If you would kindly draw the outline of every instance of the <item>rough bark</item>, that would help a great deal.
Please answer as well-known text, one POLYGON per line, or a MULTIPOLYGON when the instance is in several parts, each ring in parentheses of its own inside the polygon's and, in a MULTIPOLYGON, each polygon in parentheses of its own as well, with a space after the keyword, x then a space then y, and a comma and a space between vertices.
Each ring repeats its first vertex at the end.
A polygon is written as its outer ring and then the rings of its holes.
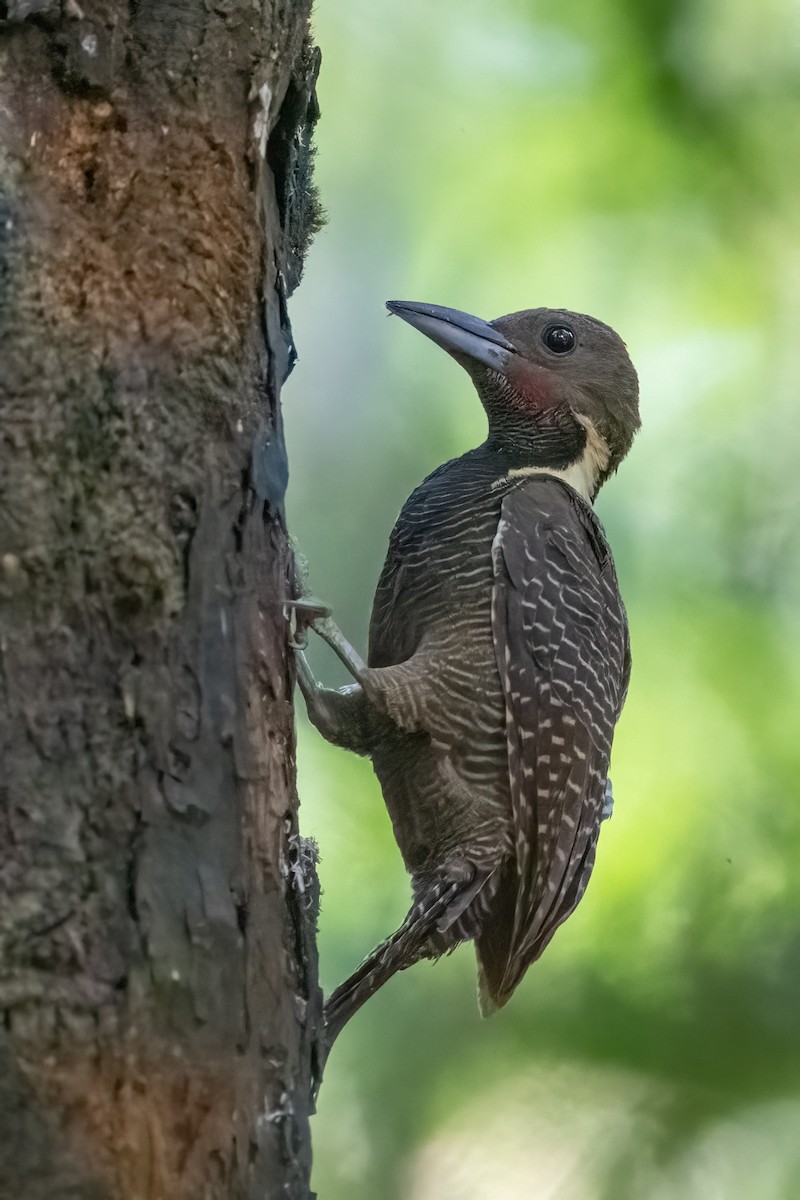
POLYGON ((0 1012, 0 1197, 187 1199, 309 1196, 309 1100, 320 1011, 314 944, 316 881, 312 849, 298 837, 291 668, 281 602, 294 583, 282 512, 286 470, 278 393, 294 357, 286 306, 317 211, 309 177, 317 56, 308 39, 309 0, 0 0, 0 1012))

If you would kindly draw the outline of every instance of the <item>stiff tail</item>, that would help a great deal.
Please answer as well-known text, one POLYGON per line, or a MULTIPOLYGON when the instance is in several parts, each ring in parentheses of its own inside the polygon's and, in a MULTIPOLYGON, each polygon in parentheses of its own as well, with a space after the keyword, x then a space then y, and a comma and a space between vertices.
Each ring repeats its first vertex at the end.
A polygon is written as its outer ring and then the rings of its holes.
POLYGON ((516 978, 509 987, 507 983, 509 970, 517 891, 517 877, 514 862, 507 860, 497 880, 490 910, 485 914, 474 942, 478 966, 478 997, 482 1016, 487 1017, 507 1002, 516 984, 516 978))
POLYGON ((333 991, 325 1006, 325 1026, 327 1045, 331 1046, 348 1021, 394 974, 411 966, 422 959, 439 957, 445 948, 436 937, 437 926, 459 890, 458 885, 451 885, 431 902, 415 906, 395 933, 373 950, 349 978, 333 991))

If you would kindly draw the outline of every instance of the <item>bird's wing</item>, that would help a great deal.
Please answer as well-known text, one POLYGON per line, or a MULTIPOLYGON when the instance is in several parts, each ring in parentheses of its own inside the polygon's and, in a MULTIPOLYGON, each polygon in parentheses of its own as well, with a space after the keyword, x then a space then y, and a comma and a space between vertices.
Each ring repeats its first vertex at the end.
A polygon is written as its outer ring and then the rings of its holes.
POLYGON ((386 559, 377 586, 370 623, 368 660, 371 667, 385 667, 408 661, 417 650, 425 631, 425 622, 420 599, 425 590, 430 563, 435 560, 435 541, 441 518, 440 510, 448 495, 446 481, 454 463, 445 463, 424 480, 412 493, 404 505, 390 536, 386 559))
POLYGON ((613 731, 624 701, 630 669, 627 624, 611 556, 601 527, 591 509, 565 483, 539 476, 527 480, 506 495, 493 548, 494 584, 492 620, 497 661, 505 698, 509 778, 516 843, 516 871, 509 874, 504 945, 481 955, 488 997, 495 1005, 507 999, 529 964, 540 954, 559 924, 572 912, 584 892, 592 866, 604 801, 613 731))
MULTIPOLYGON (((498 472, 492 460, 485 461, 476 450, 446 463, 431 473, 406 501, 392 532, 386 558, 375 595, 370 626, 368 662, 371 667, 384 667, 406 662, 417 652, 424 638, 452 612, 447 584, 448 578, 457 578, 460 571, 474 571, 473 545, 465 530, 485 524, 487 541, 491 539, 497 519, 498 502, 490 487, 498 472)), ((487 560, 487 588, 491 577, 487 560)))
POLYGON ((384 667, 408 660, 417 650, 421 637, 418 620, 412 608, 404 600, 412 592, 417 573, 416 563, 424 557, 424 545, 420 536, 414 537, 414 531, 410 531, 399 521, 391 533, 386 558, 377 587, 370 623, 368 660, 371 667, 384 667))

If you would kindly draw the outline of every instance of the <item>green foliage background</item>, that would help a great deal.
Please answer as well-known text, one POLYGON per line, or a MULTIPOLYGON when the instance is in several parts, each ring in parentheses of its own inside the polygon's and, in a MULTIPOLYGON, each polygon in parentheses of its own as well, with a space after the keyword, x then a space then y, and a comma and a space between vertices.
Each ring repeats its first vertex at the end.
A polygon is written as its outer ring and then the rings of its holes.
MULTIPOLYGON (((635 674, 614 750, 615 815, 605 827, 588 895, 505 1010, 488 1023, 478 1018, 471 950, 396 978, 345 1031, 330 1060, 315 1125, 316 1187, 322 1200, 628 1200, 795 1200, 800 1194, 800 736, 800 531, 800 415, 798 411, 800 280, 800 12, 789 0, 571 0, 555 7, 535 0, 319 0, 316 23, 323 56, 317 176, 330 222, 315 244, 292 313, 301 360, 285 393, 292 530, 310 564, 310 587, 329 602, 352 641, 364 648, 370 603, 391 526, 403 499, 432 467, 483 439, 483 416, 466 376, 442 352, 382 310, 386 298, 432 301, 491 316, 542 304, 590 311, 620 330, 641 373, 643 429, 630 457, 597 502, 616 555, 632 628, 635 674)), ((299 740, 302 823, 322 845, 322 982, 332 988, 406 913, 408 886, 370 765, 326 746, 306 725, 299 740)), ((314 668, 331 683, 345 680, 316 647, 314 668)))

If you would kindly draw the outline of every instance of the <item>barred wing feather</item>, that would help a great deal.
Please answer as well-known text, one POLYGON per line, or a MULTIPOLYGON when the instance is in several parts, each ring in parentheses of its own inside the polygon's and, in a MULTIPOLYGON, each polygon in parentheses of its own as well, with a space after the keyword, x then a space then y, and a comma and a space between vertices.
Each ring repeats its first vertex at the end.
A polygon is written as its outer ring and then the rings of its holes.
POLYGON ((492 618, 496 656, 505 699, 509 780, 516 841, 516 870, 506 872, 505 912, 501 895, 495 929, 489 921, 477 944, 483 1000, 490 1007, 504 1003, 532 961, 540 955, 555 931, 579 903, 591 873, 604 801, 613 731, 624 701, 630 666, 627 624, 611 555, 601 527, 591 508, 565 483, 541 476, 529 479, 506 494, 493 548, 494 584, 492 618))

